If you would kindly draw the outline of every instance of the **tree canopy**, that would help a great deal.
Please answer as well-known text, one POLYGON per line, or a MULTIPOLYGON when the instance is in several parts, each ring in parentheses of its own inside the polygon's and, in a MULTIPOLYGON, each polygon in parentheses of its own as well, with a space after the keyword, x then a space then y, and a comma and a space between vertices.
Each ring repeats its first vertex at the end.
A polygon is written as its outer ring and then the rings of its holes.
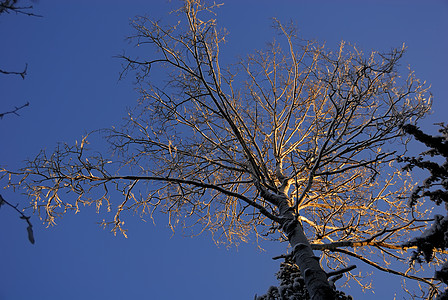
MULTIPOLYGON (((194 234, 209 230, 217 243, 237 244, 250 238, 289 241, 291 258, 302 272, 305 286, 312 299, 334 299, 334 291, 328 280, 331 272, 348 266, 349 261, 355 258, 376 268, 436 287, 432 280, 412 273, 404 264, 388 267, 389 261, 403 258, 403 242, 423 226, 426 211, 420 211, 418 202, 411 210, 405 199, 412 187, 407 175, 393 165, 396 156, 404 153, 406 142, 401 128, 406 124, 413 124, 430 110, 430 97, 427 86, 418 80, 411 71, 403 78, 399 73, 398 64, 405 51, 404 47, 389 51, 365 54, 355 46, 342 42, 336 51, 331 51, 314 41, 300 40, 294 27, 273 21, 280 36, 266 47, 232 65, 223 65, 221 47, 226 40, 226 31, 218 26, 216 12, 220 5, 188 0, 175 13, 180 20, 169 26, 142 16, 132 22, 135 34, 129 38, 137 46, 136 55, 123 55, 124 73, 134 74, 141 97, 136 108, 130 111, 125 124, 97 132, 107 138, 111 152, 94 152, 88 145, 88 135, 74 145, 62 144, 52 153, 42 151, 19 171, 1 170, 10 180, 10 186, 24 188, 31 200, 32 207, 49 224, 70 210, 77 211, 84 205, 95 205, 99 211, 104 205, 114 216, 102 223, 126 235, 123 218, 126 211, 151 215, 155 212, 168 214, 170 228, 180 227, 194 234), (122 198, 111 197, 113 188, 122 193, 122 198), (315 256, 313 251, 320 251, 320 257, 315 256)), ((364 285, 358 274, 347 271, 346 277, 364 285)))

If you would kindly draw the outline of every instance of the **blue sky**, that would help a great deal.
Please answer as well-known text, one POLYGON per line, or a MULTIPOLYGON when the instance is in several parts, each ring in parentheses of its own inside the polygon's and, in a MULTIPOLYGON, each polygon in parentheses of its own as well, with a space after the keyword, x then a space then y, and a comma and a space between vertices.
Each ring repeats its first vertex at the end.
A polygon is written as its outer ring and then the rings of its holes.
MULTIPOLYGON (((216 247, 208 235, 193 238, 183 237, 181 233, 173 235, 167 227, 165 216, 158 216, 155 227, 151 222, 142 222, 137 216, 127 218, 128 240, 101 229, 96 223, 102 221, 92 208, 86 208, 76 215, 66 214, 55 227, 46 228, 36 215, 31 218, 35 229, 36 245, 31 245, 26 238, 26 224, 7 206, 0 209, 0 300, 47 299, 252 299, 255 293, 262 294, 276 281, 274 274, 278 269, 278 263, 270 258, 284 252, 286 246, 268 242, 261 245, 266 251, 260 251, 253 242, 234 248, 216 247)), ((20 112, 20 117, 9 115, 0 120, 0 165, 12 169, 20 167, 24 159, 33 157, 42 149, 52 150, 61 140, 72 144, 87 132, 100 128, 108 128, 121 122, 127 108, 135 105, 137 98, 131 78, 119 82, 120 61, 113 57, 132 47, 124 38, 133 33, 128 21, 136 15, 145 15, 162 20, 178 1, 153 0, 149 1, 71 1, 41 0, 34 4, 34 12, 44 16, 39 18, 11 14, 0 16, 0 69, 21 70, 28 62, 28 74, 25 80, 0 74, 0 113, 30 101, 30 106, 20 112)), ((273 36, 270 18, 275 17, 282 21, 294 21, 302 37, 326 42, 327 47, 335 48, 341 39, 355 44, 366 52, 373 50, 387 51, 404 43, 409 47, 401 63, 404 70, 409 63, 418 77, 431 84, 434 97, 433 114, 421 122, 421 127, 435 133, 434 123, 447 121, 448 105, 448 1, 273 1, 244 1, 230 0, 219 11, 219 22, 230 32, 224 55, 229 62, 264 46, 273 36)), ((343 289, 359 299, 392 299, 396 292, 398 300, 402 298, 400 280, 394 276, 376 272, 371 276, 375 292, 362 296, 353 283, 353 290, 343 289)), ((24 207, 27 199, 21 194, 6 190, 0 192, 6 200, 24 207)), ((362 271, 373 271, 359 262, 355 262, 362 271)))

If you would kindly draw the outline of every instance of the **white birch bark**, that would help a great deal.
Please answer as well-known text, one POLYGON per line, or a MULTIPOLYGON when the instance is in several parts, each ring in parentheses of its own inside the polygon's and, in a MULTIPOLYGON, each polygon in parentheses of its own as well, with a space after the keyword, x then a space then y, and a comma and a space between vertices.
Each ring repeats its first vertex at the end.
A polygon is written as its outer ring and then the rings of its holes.
MULTIPOLYGON (((261 195, 268 201, 276 205, 279 210, 279 215, 282 220, 282 230, 286 235, 293 250, 292 254, 293 254, 294 261, 299 268, 305 281, 305 285, 312 300, 335 300, 334 290, 329 284, 326 272, 322 268, 319 262, 320 258, 314 255, 312 248, 305 234, 302 226, 293 212, 294 208, 288 204, 288 197, 281 188, 281 194, 275 194, 269 191, 257 184, 257 186, 261 191, 261 195)), ((285 190, 288 190, 288 183, 286 186, 285 190)))

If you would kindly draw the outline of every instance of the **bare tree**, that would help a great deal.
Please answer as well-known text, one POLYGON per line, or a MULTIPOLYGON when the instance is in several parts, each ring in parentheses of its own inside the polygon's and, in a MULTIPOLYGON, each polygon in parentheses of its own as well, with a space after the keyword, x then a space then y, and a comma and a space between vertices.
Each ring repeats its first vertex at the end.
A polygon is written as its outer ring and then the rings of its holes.
MULTIPOLYGON (((198 0, 186 0, 183 7, 176 12, 180 22, 168 27, 142 16, 134 20, 135 35, 130 38, 146 54, 149 48, 158 51, 149 59, 123 55, 126 72, 135 73, 141 96, 138 107, 128 113, 128 122, 122 126, 100 132, 106 135, 115 155, 105 158, 101 153, 89 154, 86 136, 76 145, 62 144, 50 155, 43 151, 18 172, 2 170, 10 179, 10 186, 24 188, 31 199, 32 207, 51 225, 59 215, 92 203, 99 209, 104 205, 114 214, 113 220, 102 223, 112 226, 112 231, 126 233, 122 220, 125 210, 151 215, 156 211, 168 214, 170 227, 198 232, 211 231, 216 242, 237 243, 251 238, 269 238, 290 242, 292 259, 301 271, 310 299, 334 299, 334 290, 329 283, 328 274, 346 266, 349 260, 356 258, 376 268, 437 287, 430 279, 388 267, 388 260, 402 259, 402 243, 421 227, 424 214, 417 205, 411 210, 404 199, 411 187, 406 175, 392 165, 395 157, 404 151, 406 142, 400 129, 404 123, 414 123, 429 110, 428 89, 410 72, 404 79, 398 75, 397 66, 405 48, 394 49, 388 53, 373 52, 367 55, 343 42, 334 53, 317 43, 298 39, 293 28, 274 21, 282 39, 271 43, 268 49, 256 52, 237 64, 225 67, 220 64, 221 47, 227 33, 218 27, 214 11, 219 5, 208 5, 198 0), (121 190, 124 199, 117 203, 110 197, 111 189, 121 190), (316 257, 313 250, 322 253, 316 257)), ((347 271, 346 276, 363 284, 357 275, 347 271)))

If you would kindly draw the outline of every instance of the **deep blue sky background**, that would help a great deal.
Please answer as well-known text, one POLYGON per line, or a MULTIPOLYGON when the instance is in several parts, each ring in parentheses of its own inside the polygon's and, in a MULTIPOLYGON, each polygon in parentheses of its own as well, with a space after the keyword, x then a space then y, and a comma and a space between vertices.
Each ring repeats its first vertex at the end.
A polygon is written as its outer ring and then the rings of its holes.
MULTIPOLYGON (((0 215, 0 300, 51 299, 252 299, 255 293, 262 294, 276 281, 274 276, 279 263, 270 258, 284 252, 286 245, 263 243, 264 253, 251 243, 228 249, 215 246, 208 235, 188 239, 179 234, 173 236, 166 226, 164 215, 159 217, 156 224, 141 222, 137 216, 125 219, 130 238, 117 237, 97 226, 102 216, 95 215, 94 208, 86 208, 76 215, 68 214, 54 227, 46 228, 36 216, 32 216, 37 244, 31 246, 26 237, 26 225, 9 207, 1 207, 0 215)), ((37 18, 13 14, 0 16, 0 69, 20 70, 28 63, 28 74, 25 80, 0 74, 0 111, 4 112, 29 101, 31 106, 20 112, 20 117, 9 115, 0 120, 0 165, 10 169, 19 168, 23 160, 35 156, 40 149, 53 149, 59 141, 73 143, 89 131, 119 124, 125 115, 125 108, 134 106, 137 97, 130 79, 119 82, 120 61, 113 57, 132 47, 123 39, 133 33, 128 21, 136 15, 146 14, 156 19, 162 19, 179 1, 168 2, 164 0, 142 1, 72 1, 40 0, 32 11, 45 17, 37 18)), ((328 47, 335 48, 341 39, 355 44, 366 52, 373 50, 386 51, 406 43, 408 50, 402 62, 403 71, 409 63, 417 76, 431 84, 434 97, 434 113, 420 124, 424 129, 435 133, 432 123, 447 121, 448 107, 448 1, 421 1, 244 1, 230 0, 219 11, 220 25, 226 27, 230 33, 224 55, 230 60, 262 48, 273 36, 270 18, 275 17, 282 21, 294 20, 304 38, 326 41, 328 47)), ((358 299, 392 299, 396 291, 398 299, 402 299, 400 280, 394 276, 377 272, 372 278, 375 294, 361 295, 358 288, 349 292, 358 299)), ((4 198, 23 207, 27 199, 21 194, 7 190, 1 192, 4 198)), ((373 271, 359 262, 355 262, 361 270, 373 271)))

